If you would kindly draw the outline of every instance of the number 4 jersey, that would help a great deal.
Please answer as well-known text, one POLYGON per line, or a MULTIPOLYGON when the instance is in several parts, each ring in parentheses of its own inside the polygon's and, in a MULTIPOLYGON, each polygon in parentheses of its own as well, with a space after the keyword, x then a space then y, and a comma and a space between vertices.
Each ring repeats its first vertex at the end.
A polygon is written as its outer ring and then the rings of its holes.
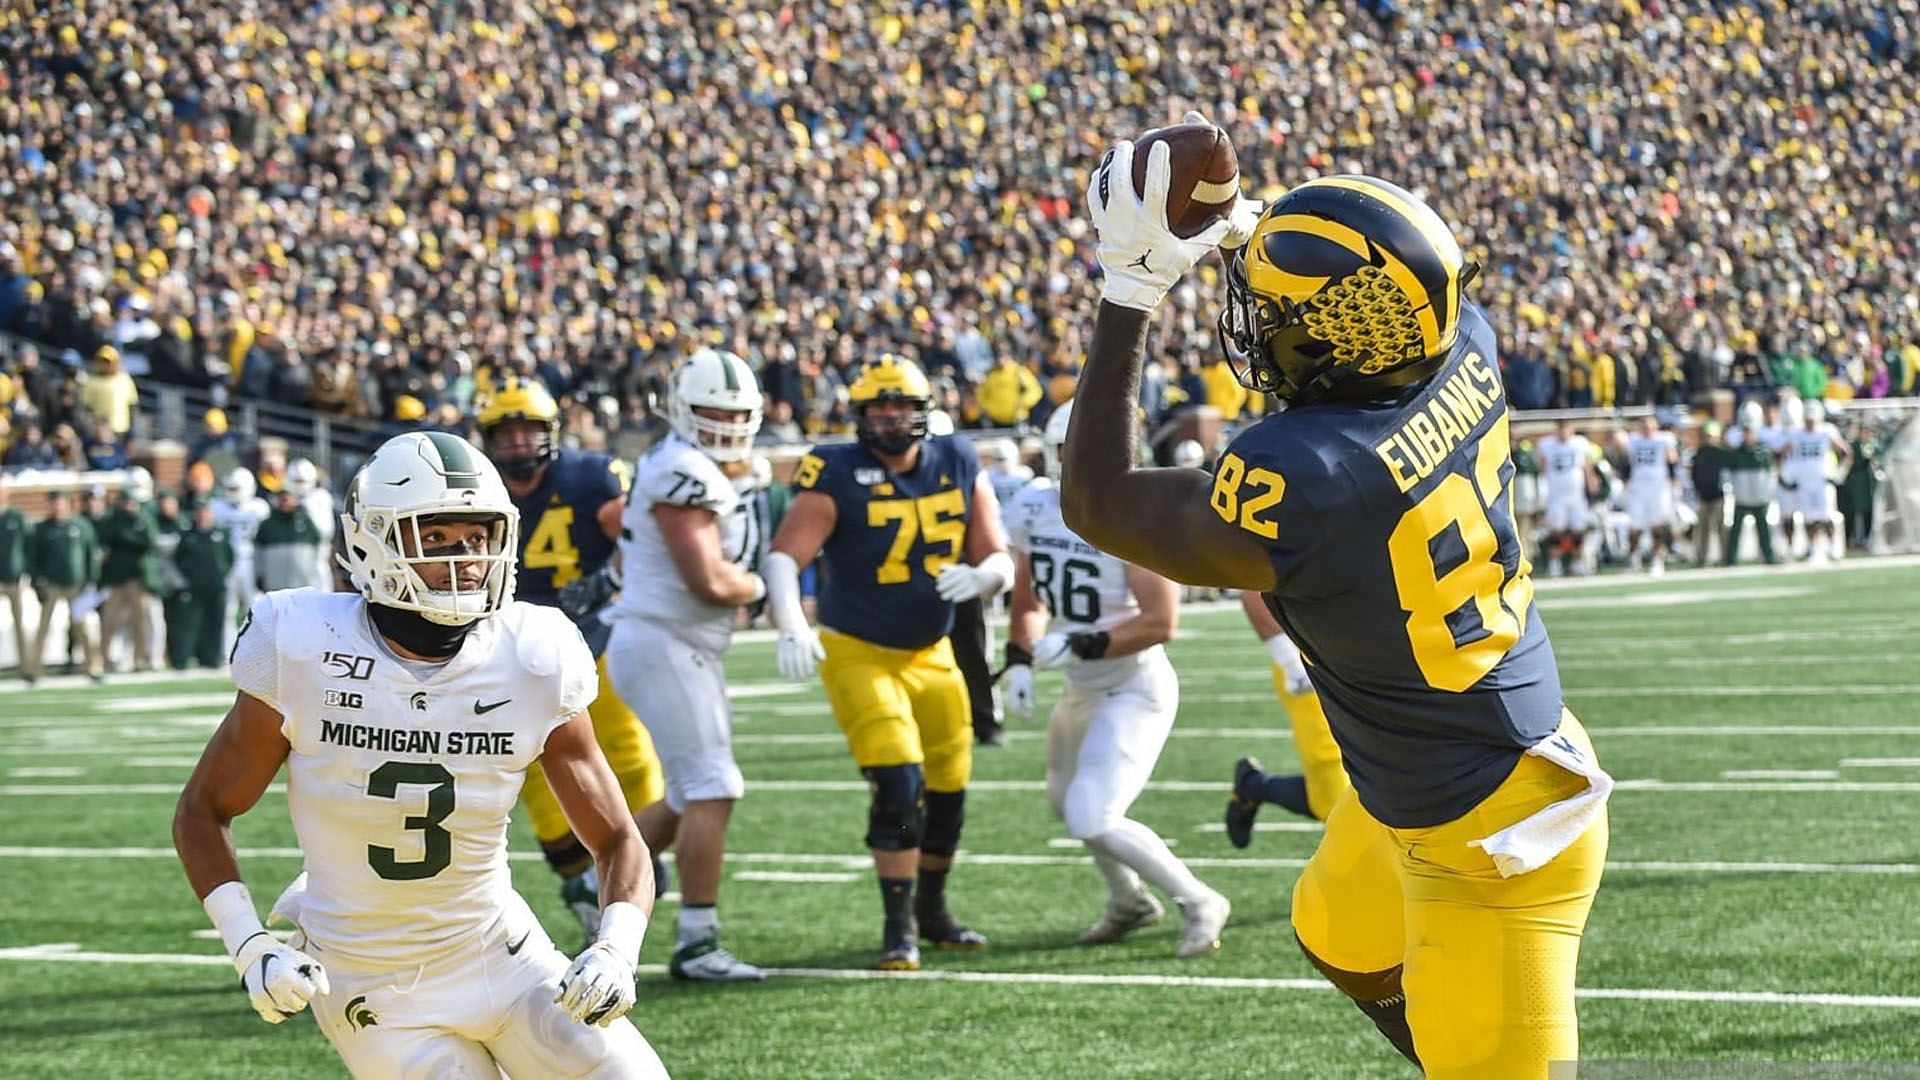
POLYGON ((1241 433, 1218 465, 1213 495, 1215 512, 1265 542, 1279 579, 1268 604, 1306 658, 1358 796, 1371 815, 1393 828, 1425 827, 1454 820, 1484 799, 1508 776, 1524 750, 1557 730, 1564 704, 1549 637, 1532 605, 1533 589, 1519 546, 1512 510, 1509 417, 1490 327, 1477 308, 1466 306, 1455 350, 1429 382, 1387 401, 1319 403, 1287 410, 1241 433))
POLYGON ((360 595, 305 589, 270 593, 257 600, 236 642, 232 666, 236 687, 279 711, 291 750, 286 765, 289 809, 309 879, 297 920, 322 957, 337 953, 361 965, 426 963, 486 928, 512 892, 507 855, 507 829, 528 765, 542 753, 550 731, 592 702, 598 686, 595 664, 578 632, 559 610, 518 602, 474 627, 453 659, 441 664, 401 661, 378 638, 360 595))
MULTIPOLYGON (((1035 598, 1051 613, 1047 630, 1069 632, 1108 630, 1134 617, 1140 610, 1127 578, 1128 564, 1086 543, 1065 524, 1060 508, 1058 488, 1048 479, 1035 479, 1015 495, 1003 513, 1011 547, 1027 565, 1035 598)), ((1106 689, 1122 684, 1162 650, 1158 645, 1125 656, 1073 663, 1063 670, 1069 680, 1088 689, 1106 689)))

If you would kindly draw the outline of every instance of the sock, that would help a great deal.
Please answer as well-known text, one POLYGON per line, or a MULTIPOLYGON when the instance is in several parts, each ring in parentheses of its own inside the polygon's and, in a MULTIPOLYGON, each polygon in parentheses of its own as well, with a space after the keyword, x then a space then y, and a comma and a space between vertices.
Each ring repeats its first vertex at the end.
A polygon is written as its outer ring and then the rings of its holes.
POLYGON ((1165 894, 1178 900, 1193 900, 1211 891, 1181 862, 1174 856, 1160 837, 1141 823, 1123 818, 1115 827, 1085 842, 1091 848, 1100 850, 1128 866, 1165 894))
POLYGON ((918 872, 917 893, 913 907, 917 916, 924 919, 928 916, 945 914, 947 909, 944 891, 949 871, 945 869, 933 870, 922 867, 918 872))
POLYGON ((885 913, 885 936, 888 943, 917 937, 917 931, 913 913, 914 883, 912 879, 879 878, 879 882, 883 897, 883 905, 885 913))
POLYGON ((1110 897, 1109 904, 1116 909, 1131 908, 1138 904, 1145 891, 1139 876, 1135 871, 1104 850, 1089 843, 1087 849, 1106 881, 1110 897))
POLYGON ((699 905, 686 904, 682 906, 679 916, 676 949, 696 942, 717 937, 720 925, 716 905, 699 905))
POLYGON ((1277 804, 1288 810, 1301 815, 1311 817, 1305 780, 1304 776, 1267 774, 1261 778, 1257 791, 1260 801, 1277 804))

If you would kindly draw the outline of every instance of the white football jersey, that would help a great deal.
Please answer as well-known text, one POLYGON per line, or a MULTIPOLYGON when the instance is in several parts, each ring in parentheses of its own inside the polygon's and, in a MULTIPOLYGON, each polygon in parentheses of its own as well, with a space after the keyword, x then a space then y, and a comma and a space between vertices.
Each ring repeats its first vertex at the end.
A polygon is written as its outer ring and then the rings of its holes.
POLYGON ((1545 436, 1537 445, 1544 472, 1548 497, 1555 499, 1584 498, 1586 494, 1585 467, 1591 456, 1591 442, 1582 435, 1575 434, 1563 441, 1556 435, 1545 436))
POLYGON ((373 628, 361 595, 304 589, 267 593, 255 603, 236 641, 232 669, 236 687, 278 710, 291 751, 286 763, 289 809, 309 877, 297 921, 323 956, 336 953, 366 965, 425 963, 479 933, 499 914, 511 891, 506 832, 529 765, 539 757, 552 730, 593 701, 599 684, 594 660, 578 632, 558 609, 519 602, 475 626, 454 658, 439 667, 400 661, 373 628))
MULTIPOLYGON (((1048 631, 1108 630, 1138 614, 1140 608, 1126 577, 1129 564, 1086 543, 1065 524, 1060 508, 1058 487, 1046 478, 1036 478, 1018 493, 1003 514, 1012 549, 1027 563, 1035 596, 1051 613, 1048 631)), ((1141 665, 1163 651, 1159 646, 1121 657, 1075 663, 1064 669, 1067 678, 1078 685, 1095 688, 1114 686, 1131 677, 1141 665)))
POLYGON ((263 498, 253 497, 237 506, 225 498, 215 498, 212 503, 216 524, 227 529, 234 556, 236 566, 250 566, 253 559, 255 534, 259 526, 270 514, 270 508, 263 498))
POLYGON ((1827 470, 1837 432, 1831 425, 1823 423, 1813 430, 1799 429, 1786 434, 1783 445, 1786 455, 1781 471, 1797 480, 1823 480, 1827 478, 1827 470))
POLYGON ((983 470, 989 481, 999 505, 1003 507, 1010 505, 1020 491, 1033 482, 1035 475, 1032 469, 1024 465, 1016 465, 1008 469, 992 468, 983 470))
POLYGON ((631 490, 622 517, 620 548, 623 562, 623 588, 611 614, 613 618, 641 617, 665 624, 689 642, 715 653, 726 649, 731 637, 735 608, 712 605, 694 595, 681 578, 652 509, 656 504, 710 509, 717 517, 723 556, 738 565, 749 566, 760 545, 760 526, 750 507, 715 461, 676 433, 661 441, 637 461, 631 490))
POLYGON ((1652 436, 1634 435, 1628 439, 1628 454, 1630 465, 1628 486, 1642 489, 1667 485, 1672 479, 1670 457, 1677 447, 1677 440, 1671 432, 1661 431, 1652 436))

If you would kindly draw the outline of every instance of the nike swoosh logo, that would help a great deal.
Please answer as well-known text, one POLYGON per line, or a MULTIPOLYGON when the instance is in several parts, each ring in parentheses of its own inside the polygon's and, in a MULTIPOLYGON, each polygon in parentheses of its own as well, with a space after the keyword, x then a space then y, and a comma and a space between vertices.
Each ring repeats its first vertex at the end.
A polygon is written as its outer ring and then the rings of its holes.
POLYGON ((517 954, 530 936, 531 931, 529 930, 523 934, 519 940, 514 942, 507 946, 507 952, 511 955, 517 955, 517 954))
POLYGON ((489 704, 485 704, 476 699, 473 707, 475 715, 483 715, 510 703, 512 699, 503 699, 501 701, 489 704))
POLYGON ((399 479, 385 482, 390 486, 403 486, 411 481, 411 477, 410 476, 399 479))

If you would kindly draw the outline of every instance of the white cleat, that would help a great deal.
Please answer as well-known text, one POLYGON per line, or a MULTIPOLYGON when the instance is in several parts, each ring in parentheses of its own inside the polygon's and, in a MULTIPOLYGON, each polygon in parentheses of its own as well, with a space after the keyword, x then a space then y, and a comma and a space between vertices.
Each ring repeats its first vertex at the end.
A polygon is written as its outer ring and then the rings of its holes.
POLYGON ((1221 933, 1231 913, 1231 903, 1222 895, 1210 890, 1197 899, 1179 901, 1184 924, 1175 955, 1181 958, 1191 958, 1210 954, 1219 949, 1221 933))
POLYGON ((1164 916, 1164 908, 1151 894, 1143 894, 1137 901, 1124 908, 1117 908, 1110 902, 1099 920, 1079 937, 1080 943, 1091 945, 1117 942, 1134 931, 1160 922, 1164 916))
POLYGON ((1656 578, 1664 576, 1665 570, 1665 565, 1664 558, 1656 555, 1650 561, 1648 571, 1649 575, 1656 578))
POLYGON ((671 959, 669 969, 672 978, 683 981, 710 982, 758 981, 766 978, 766 972, 759 967, 743 962, 718 945, 716 939, 708 938, 677 948, 671 959))

